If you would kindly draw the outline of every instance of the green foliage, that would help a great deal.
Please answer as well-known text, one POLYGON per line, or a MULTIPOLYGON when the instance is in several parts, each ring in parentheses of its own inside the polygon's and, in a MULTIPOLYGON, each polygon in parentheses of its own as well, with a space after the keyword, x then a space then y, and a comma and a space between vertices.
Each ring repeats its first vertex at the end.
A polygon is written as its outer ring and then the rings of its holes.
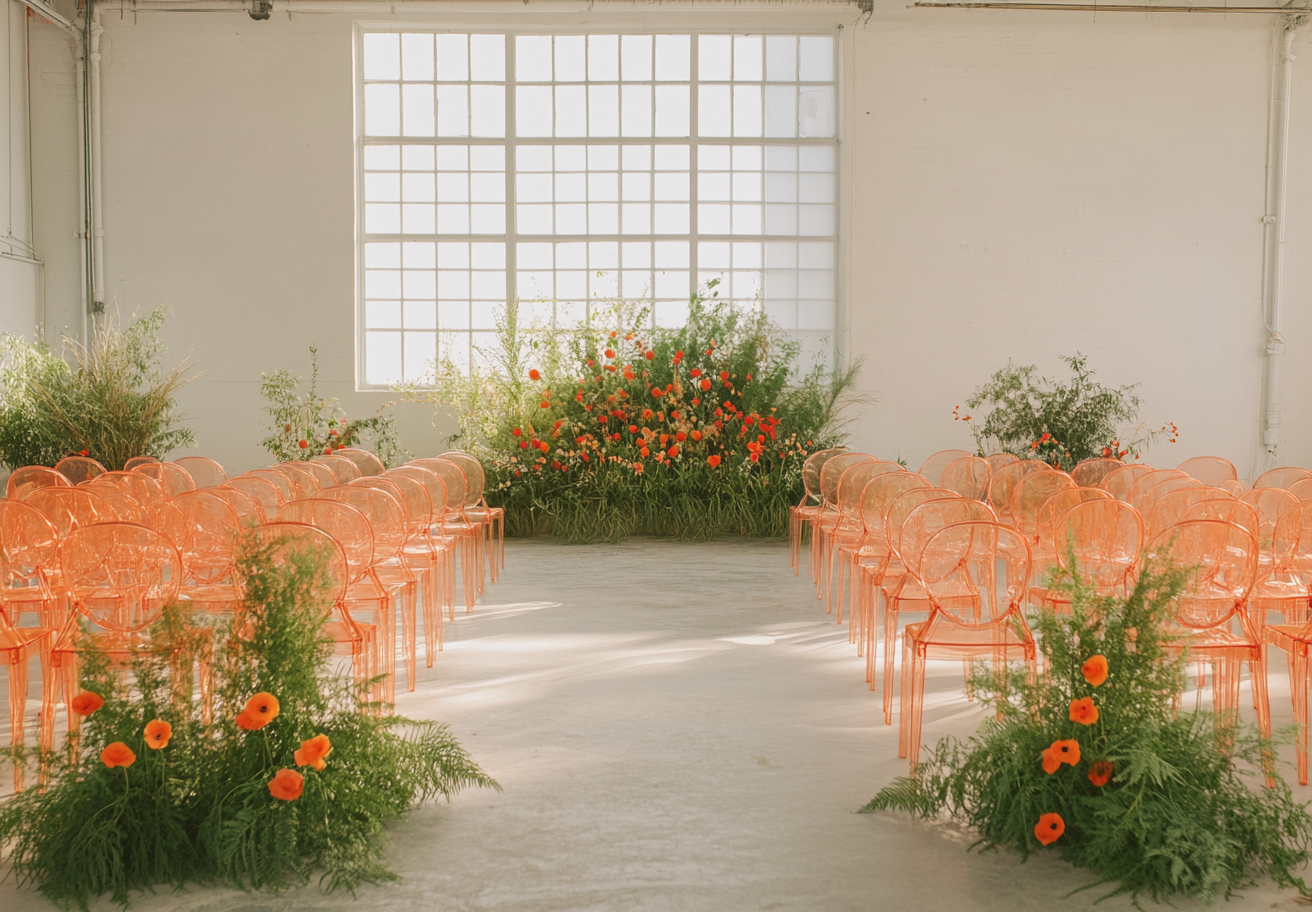
POLYGON ((686 326, 652 329, 648 309, 619 305, 583 329, 550 332, 522 327, 513 306, 499 324, 496 349, 480 353, 485 367, 466 373, 447 363, 439 373, 434 395, 408 394, 453 411, 461 426, 452 443, 484 460, 488 502, 505 508, 507 535, 548 534, 573 542, 614 541, 634 533, 697 540, 725 533, 774 537, 786 535, 788 508, 801 498, 801 464, 809 453, 844 440, 840 413, 851 396, 859 364, 837 372, 820 365, 797 377, 800 347, 760 313, 715 300, 715 281, 706 289, 711 298, 693 297, 686 326))
POLYGON ((405 815, 414 804, 471 786, 499 787, 466 754, 445 726, 385 715, 362 701, 355 685, 328 675, 325 664, 334 647, 324 636, 326 556, 310 551, 273 550, 274 546, 247 542, 238 568, 247 584, 246 609, 234 629, 197 627, 177 609, 169 609, 153 632, 154 651, 133 663, 131 688, 102 655, 87 654, 84 688, 104 697, 104 706, 88 718, 74 759, 53 758, 53 778, 46 790, 25 790, 0 807, 0 845, 10 845, 10 860, 21 882, 32 882, 52 903, 86 909, 90 900, 105 893, 126 907, 131 891, 191 882, 232 884, 246 889, 277 888, 308 881, 315 873, 326 890, 394 879, 382 860, 384 825, 405 815), (189 680, 171 672, 199 654, 213 657, 214 722, 203 722, 191 698, 189 680), (264 728, 246 732, 234 722, 252 694, 273 693, 281 710, 264 728), (303 742, 323 733, 333 745, 322 772, 296 763, 294 752, 303 742), (294 768, 305 777, 303 793, 293 801, 278 800, 268 790, 275 772, 294 768), (137 756, 130 767, 110 769, 98 758, 112 742, 124 742, 137 756), (143 727, 154 718, 171 723, 172 739, 162 750, 146 747, 143 727))
POLYGON ((304 461, 339 448, 360 446, 367 431, 371 449, 389 469, 410 459, 410 454, 401 448, 392 415, 380 414, 361 419, 348 420, 337 399, 320 397, 317 390, 317 346, 310 346, 311 372, 309 387, 303 394, 299 390, 303 379, 285 369, 262 374, 261 394, 268 404, 262 410, 270 416, 269 436, 260 442, 279 462, 304 461))
POLYGON ((32 344, 10 334, 0 335, 0 387, 0 461, 11 469, 29 465, 54 466, 62 457, 84 451, 111 470, 121 470, 128 459, 143 454, 163 459, 170 451, 195 445, 191 432, 180 426, 176 392, 193 378, 185 361, 167 370, 160 364, 165 348, 160 332, 169 310, 161 306, 122 329, 110 324, 94 327, 88 346, 65 337, 62 356, 41 343, 32 344))
POLYGON ((1034 680, 1022 671, 977 670, 972 682, 987 708, 998 711, 968 740, 945 739, 927 753, 914 778, 902 778, 880 792, 863 810, 902 810, 928 819, 944 814, 974 826, 986 846, 1010 846, 1025 854, 1040 849, 1034 829, 1041 815, 1056 812, 1065 821, 1065 831, 1054 845, 1070 863, 1092 870, 1100 883, 1118 882, 1110 893, 1148 894, 1159 900, 1181 892, 1213 901, 1266 872, 1280 885, 1307 889, 1294 872, 1307 861, 1312 838, 1312 820, 1278 776, 1267 789, 1254 782, 1262 768, 1271 769, 1272 745, 1234 718, 1179 712, 1174 704, 1183 687, 1184 656, 1171 648, 1166 625, 1186 575, 1179 567, 1149 565, 1128 597, 1099 597, 1077 579, 1059 584, 1073 599, 1071 614, 1041 611, 1032 622, 1039 638, 1043 672, 1034 680), (1063 738, 1079 743, 1079 761, 1045 773, 1042 753, 1063 738), (1070 720, 1072 700, 1092 697, 1100 715, 1091 726, 1070 720), (1094 687, 1080 669, 1095 655, 1106 656, 1109 673, 1104 683, 1094 687), (1112 780, 1100 787, 1090 779, 1091 766, 1101 760, 1112 764, 1112 780))
POLYGON ((1084 355, 1077 352, 1074 356, 1061 356, 1073 374, 1068 382, 1062 383, 1036 376, 1035 365, 1018 367, 1009 362, 966 400, 969 409, 987 409, 983 416, 957 415, 960 420, 973 421, 970 427, 980 455, 1000 450, 1024 458, 1038 458, 1067 470, 1087 458, 1134 455, 1163 431, 1149 431, 1141 424, 1126 435, 1122 427, 1138 418, 1140 407, 1135 385, 1112 388, 1097 383, 1084 355))

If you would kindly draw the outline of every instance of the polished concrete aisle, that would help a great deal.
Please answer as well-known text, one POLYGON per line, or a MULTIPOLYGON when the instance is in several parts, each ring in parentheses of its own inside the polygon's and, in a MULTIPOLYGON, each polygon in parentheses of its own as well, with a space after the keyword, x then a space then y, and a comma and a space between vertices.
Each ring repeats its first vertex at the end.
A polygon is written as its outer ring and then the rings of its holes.
MULTIPOLYGON (((896 815, 857 815, 856 809, 907 767, 896 756, 896 727, 885 727, 846 634, 816 601, 807 579, 791 576, 785 545, 747 542, 692 544, 640 541, 618 546, 574 547, 533 541, 508 543, 507 571, 474 612, 447 626, 446 649, 398 707, 403 714, 447 721, 505 792, 464 792, 449 805, 425 806, 392 830, 388 861, 404 878, 398 884, 363 889, 356 899, 302 888, 279 896, 204 889, 134 898, 134 909, 248 912, 345 908, 466 912, 826 910, 1040 910, 1092 908, 1097 891, 1062 898, 1092 878, 1045 854, 1022 864, 1014 853, 968 853, 969 834, 896 815)), ((932 667, 925 737, 973 731, 980 711, 961 697, 959 662, 932 667)), ((1296 908, 1292 895, 1263 884, 1231 902, 1227 909, 1296 908)), ((0 886, 0 909, 11 912, 50 908, 30 892, 15 890, 11 880, 0 886)), ((1287 690, 1272 695, 1278 722, 1289 717, 1287 690)), ((1097 907, 1116 911, 1130 906, 1119 898, 1097 907)))

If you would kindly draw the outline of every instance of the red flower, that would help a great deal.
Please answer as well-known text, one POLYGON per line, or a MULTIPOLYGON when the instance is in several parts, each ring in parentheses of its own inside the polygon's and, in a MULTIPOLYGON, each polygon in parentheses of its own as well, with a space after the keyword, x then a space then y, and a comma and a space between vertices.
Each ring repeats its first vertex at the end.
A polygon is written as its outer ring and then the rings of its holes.
POLYGON ((1109 669, 1108 662, 1104 655, 1099 654, 1090 657, 1082 667, 1081 671, 1086 681, 1091 685, 1097 687, 1106 681, 1109 669))
POLYGON ((691 432, 691 436, 694 441, 700 441, 702 438, 702 432, 699 430, 694 430, 691 432))
POLYGON ((699 385, 702 391, 709 391, 712 385, 711 381, 708 379, 702 379, 699 385))
POLYGON ((297 771, 285 768, 279 770, 268 784, 268 788, 273 797, 283 801, 295 800, 301 796, 304 785, 303 776, 297 771))
POLYGON ((1085 725, 1091 725, 1097 722, 1099 717, 1099 712, 1091 696, 1071 701, 1069 709, 1069 720, 1085 725))
POLYGON ((663 391, 657 387, 653 387, 651 391, 651 395, 655 398, 659 398, 664 395, 663 391))
POLYGON ((1065 828, 1064 821, 1058 813, 1048 813, 1041 816, 1034 830, 1036 838, 1042 845, 1047 846, 1059 839, 1064 832, 1065 828))
POLYGON ((124 767, 131 766, 135 761, 136 755, 124 742, 112 742, 100 753, 100 760, 107 768, 124 767))
POLYGON ((721 371, 719 376, 721 380, 727 382, 730 376, 728 371, 726 369, 725 371, 721 371))
POLYGON ((327 735, 321 734, 302 742, 301 747, 294 752, 294 761, 300 766, 311 766, 320 771, 325 768, 324 758, 330 754, 332 749, 331 743, 327 735))
POLYGON ((654 351, 650 350, 644 351, 644 357, 648 360, 652 360, 654 357, 654 351))
POLYGON ((713 468, 718 466, 721 461, 721 457, 718 455, 712 455, 707 458, 707 464, 713 468))
POLYGON ((165 721, 153 720, 145 725, 145 741, 148 748, 157 750, 167 747, 172 733, 171 725, 165 721))
POLYGON ((541 374, 537 369, 531 369, 528 374, 531 381, 536 381, 540 380, 541 374))
POLYGON ((70 708, 73 713, 86 718, 104 705, 104 700, 98 694, 88 691, 82 691, 70 700, 70 708))
POLYGON ((670 457, 672 458, 677 456, 679 452, 679 448, 677 444, 670 446, 668 452, 670 457))
POLYGON ((682 431, 678 431, 676 435, 676 440, 679 442, 684 442, 687 437, 686 433, 682 431))
POLYGON ((89 455, 89 451, 88 449, 84 449, 80 451, 80 455, 84 457, 90 456, 89 455))
POLYGON ((302 439, 298 442, 298 446, 302 449, 306 449, 308 446, 308 440, 302 439))
POLYGON ((519 449, 528 449, 528 442, 521 440, 519 444, 519 449))
POLYGON ((692 368, 689 373, 690 377, 695 378, 699 377, 702 373, 699 368, 692 368))
POLYGON ((644 470, 644 465, 640 462, 636 462, 632 464, 635 474, 642 474, 644 470))
POLYGON ((638 431, 638 427, 635 425, 630 425, 627 430, 632 434, 636 434, 638 431))
POLYGON ((626 368, 623 375, 626 380, 634 380, 635 376, 632 370, 626 368))
POLYGON ((649 449, 645 446, 640 449, 640 455, 645 458, 650 455, 649 449))
POLYGON ((605 357, 612 360, 615 356, 615 352, 611 349, 606 349, 604 352, 605 357))
POLYGON ((1091 783, 1099 787, 1105 786, 1109 782, 1112 777, 1113 771, 1113 766, 1108 760, 1099 760, 1091 765, 1088 777, 1091 783))

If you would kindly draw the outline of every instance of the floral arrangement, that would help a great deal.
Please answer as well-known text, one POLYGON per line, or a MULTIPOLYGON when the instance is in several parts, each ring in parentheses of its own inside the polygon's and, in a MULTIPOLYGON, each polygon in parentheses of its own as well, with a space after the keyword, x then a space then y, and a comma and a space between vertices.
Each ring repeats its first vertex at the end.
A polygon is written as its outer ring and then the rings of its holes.
POLYGON ((54 351, 43 342, 31 343, 11 334, 0 335, 0 461, 10 469, 31 465, 53 466, 67 455, 89 455, 110 470, 121 470, 128 459, 144 454, 163 459, 171 450, 195 445, 191 432, 182 426, 176 400, 177 392, 194 378, 186 360, 169 369, 160 365, 165 347, 160 333, 169 311, 161 305, 121 330, 113 319, 93 327, 88 344, 65 337, 62 352, 54 351))
POLYGON ((688 322, 680 328, 651 328, 647 310, 617 307, 612 320, 597 320, 592 327, 561 334, 521 330, 513 307, 499 329, 499 350, 484 354, 492 369, 466 376, 449 366, 439 374, 435 402, 454 408, 462 429, 452 441, 481 457, 486 468, 488 502, 505 508, 507 534, 551 534, 570 541, 616 540, 630 534, 703 539, 724 532, 758 536, 786 535, 788 508, 801 498, 801 465, 809 453, 842 440, 838 416, 856 376, 857 365, 837 373, 820 366, 797 378, 799 347, 763 315, 715 300, 715 281, 692 300, 688 322))
POLYGON ((20 882, 31 882, 53 903, 87 909, 90 900, 105 893, 127 907, 131 891, 191 882, 232 884, 247 890, 307 882, 315 873, 326 890, 394 878, 380 858, 384 823, 402 817, 415 803, 472 785, 497 788, 442 725, 384 715, 360 696, 365 690, 328 674, 325 666, 334 646, 322 633, 326 610, 331 604, 326 555, 248 541, 238 565, 248 593, 238 621, 218 628, 202 627, 175 608, 167 609, 151 634, 152 650, 132 664, 134 686, 98 652, 84 653, 83 692, 71 699, 71 710, 85 720, 69 756, 47 757, 51 769, 42 788, 25 790, 0 806, 0 841, 20 882), (190 668, 199 657, 213 662, 212 717, 191 700, 190 668))
POLYGON ((1073 598, 1070 614, 1042 611, 1033 617, 1044 669, 1036 678, 1023 671, 978 670, 971 681, 975 692, 995 712, 969 740, 946 739, 930 750, 914 774, 880 791, 864 811, 900 809, 928 819, 947 814, 976 828, 984 846, 1010 846, 1024 854, 1050 847, 1074 865, 1091 869, 1098 884, 1118 882, 1109 893, 1149 894, 1159 900, 1178 892, 1210 899, 1228 895, 1259 872, 1306 893, 1306 884, 1293 873, 1307 861, 1312 839, 1312 819, 1273 770, 1272 745, 1233 717, 1177 710, 1186 656, 1172 645, 1166 624, 1187 576, 1184 569, 1149 563, 1127 597, 1099 596, 1075 578, 1057 583, 1073 598), (1269 788, 1253 783, 1265 777, 1269 788))
POLYGON ((1011 363, 994 374, 966 400, 967 412, 959 405, 953 408, 954 420, 968 422, 979 453, 1008 452, 1021 458, 1038 459, 1066 471, 1088 458, 1139 458, 1142 449, 1163 434, 1174 444, 1178 436, 1178 428, 1170 422, 1158 430, 1149 430, 1141 423, 1128 435, 1120 430, 1124 424, 1137 420, 1141 406, 1134 385, 1111 388, 1095 382, 1085 355, 1061 356, 1073 374, 1066 384, 1036 376, 1036 366, 1017 367, 1011 363), (985 409, 982 421, 970 411, 985 409))
POLYGON ((320 454, 329 455, 340 448, 360 446, 366 431, 370 434, 370 448, 389 469, 410 458, 410 454, 401 448, 391 415, 383 414, 352 420, 347 418, 337 399, 321 397, 317 390, 317 346, 310 347, 311 371, 309 387, 304 393, 300 392, 301 378, 284 369, 262 375, 261 394, 268 404, 262 409, 270 418, 269 435, 260 443, 280 462, 309 460, 320 454))

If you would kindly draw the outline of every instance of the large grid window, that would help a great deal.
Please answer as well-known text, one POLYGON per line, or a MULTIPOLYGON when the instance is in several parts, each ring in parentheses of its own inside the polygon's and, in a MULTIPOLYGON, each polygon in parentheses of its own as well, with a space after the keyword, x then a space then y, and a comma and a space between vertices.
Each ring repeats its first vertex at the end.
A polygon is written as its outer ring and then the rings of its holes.
POLYGON ((421 381, 439 358, 466 369, 477 362, 508 302, 517 302, 521 324, 568 329, 599 319, 619 300, 649 304, 655 325, 679 325, 687 319, 689 298, 698 286, 717 278, 719 298, 764 311, 800 339, 812 357, 825 357, 822 340, 832 334, 836 309, 837 190, 836 43, 833 34, 489 34, 366 30, 359 35, 358 100, 361 380, 367 387, 421 381))

